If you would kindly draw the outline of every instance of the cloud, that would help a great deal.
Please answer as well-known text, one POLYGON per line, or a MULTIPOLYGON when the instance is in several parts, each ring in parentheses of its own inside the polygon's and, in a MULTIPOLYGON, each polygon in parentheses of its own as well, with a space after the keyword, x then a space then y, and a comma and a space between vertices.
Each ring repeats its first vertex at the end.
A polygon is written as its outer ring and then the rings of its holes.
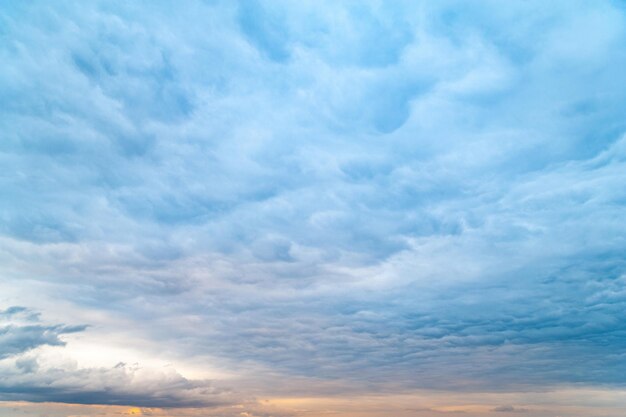
POLYGON ((172 369, 162 371, 146 370, 136 367, 121 365, 113 368, 81 368, 69 369, 40 367, 36 369, 21 367, 11 370, 3 367, 4 377, 0 386, 0 397, 5 401, 51 402, 79 404, 122 405, 130 405, 140 407, 213 407, 233 404, 237 399, 230 391, 214 387, 210 381, 195 381, 186 379, 172 369))
POLYGON ((0 351, 0 360, 12 356, 23 353, 41 346, 63 346, 65 343, 59 338, 63 335, 84 331, 87 327, 84 325, 77 325, 73 326, 63 325, 43 325, 37 323, 38 315, 24 307, 14 306, 6 309, 0 312, 0 345, 2 348, 0 351))
POLYGON ((137 364, 129 365, 122 362, 111 368, 79 367, 71 359, 53 360, 40 349, 31 353, 33 349, 48 346, 65 346, 65 342, 60 339, 61 335, 85 331, 86 326, 15 324, 16 319, 27 323, 38 320, 38 315, 22 307, 10 307, 0 312, 0 317, 11 322, 0 328, 0 372, 4 376, 0 382, 0 398, 4 401, 53 402, 78 404, 131 405, 142 407, 212 407, 234 404, 235 398, 231 390, 216 388, 211 381, 186 379, 170 367, 161 370, 141 367, 137 364))
POLYGON ((503 406, 499 406, 494 408, 492 411, 497 412, 519 413, 524 413, 530 411, 524 408, 519 408, 509 405, 505 405, 503 406))
MULTIPOLYGON (((1 163, 0 265, 2 297, 33 310, 4 310, 3 318, 40 310, 68 318, 89 315, 90 332, 105 341, 192 362, 198 368, 221 366, 238 375, 251 392, 270 390, 293 393, 404 390, 418 388, 462 390, 525 390, 571 384, 624 385, 624 259, 625 89, 624 10, 614 3, 556 2, 482 3, 481 7, 455 2, 351 2, 321 5, 314 2, 230 3, 196 1, 187 5, 94 3, 17 4, 3 9, 0 80, 1 163)), ((154 375, 155 395, 142 389, 143 371, 92 366, 71 371, 24 358, 12 364, 4 395, 39 401, 129 401, 186 406, 223 401, 210 385, 169 373, 154 375), (72 385, 79 375, 88 385, 72 385), (106 383, 120 380, 120 389, 106 383)), ((0 334, 8 358, 38 347, 63 345, 63 335, 85 330, 76 326, 48 325, 25 319, 25 323, 4 326, 0 334)))

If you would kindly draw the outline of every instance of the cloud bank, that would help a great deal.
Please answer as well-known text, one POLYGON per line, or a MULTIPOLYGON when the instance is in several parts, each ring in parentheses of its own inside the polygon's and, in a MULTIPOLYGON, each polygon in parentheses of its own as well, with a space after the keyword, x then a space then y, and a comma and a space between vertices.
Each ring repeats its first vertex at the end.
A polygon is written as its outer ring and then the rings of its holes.
POLYGON ((23 307, 12 307, 0 312, 2 323, 0 327, 0 375, 0 401, 54 402, 80 404, 127 405, 153 407, 212 407, 234 404, 235 398, 230 390, 215 388, 210 381, 195 381, 184 378, 171 367, 162 370, 143 368, 138 364, 128 365, 122 362, 111 368, 80 368, 75 361, 66 359, 54 360, 37 348, 44 346, 66 346, 61 335, 84 331, 87 326, 44 325, 39 322, 39 315, 23 307))

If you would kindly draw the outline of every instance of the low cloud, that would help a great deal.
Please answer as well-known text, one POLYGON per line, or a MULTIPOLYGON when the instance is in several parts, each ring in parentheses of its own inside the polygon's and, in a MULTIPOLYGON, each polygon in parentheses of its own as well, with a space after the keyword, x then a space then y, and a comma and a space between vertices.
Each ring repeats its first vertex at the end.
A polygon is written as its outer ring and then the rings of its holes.
POLYGON ((15 369, 10 369, 6 365, 2 367, 3 377, 0 383, 0 399, 7 401, 52 402, 84 404, 119 405, 131 405, 141 407, 212 407, 234 404, 235 397, 230 390, 216 388, 212 382, 186 379, 174 370, 163 370, 145 369, 137 367, 119 366, 111 368, 83 368, 65 369, 56 367, 46 368, 40 366, 35 369, 31 363, 27 369, 17 363, 15 369))
POLYGON ((528 409, 524 408, 518 408, 511 405, 501 405, 503 406, 499 406, 492 409, 493 412, 498 412, 517 413, 524 413, 529 411, 528 409))
POLYGON ((39 322, 39 314, 22 307, 11 307, 0 312, 2 323, 0 330, 0 375, 0 401, 52 402, 82 404, 131 405, 142 407, 212 407, 234 404, 236 397, 230 389, 218 388, 209 380, 189 380, 170 367, 161 369, 145 368, 138 364, 128 365, 122 362, 112 368, 98 367, 79 367, 69 358, 62 361, 50 362, 40 350, 32 351, 46 346, 64 347, 67 343, 62 340, 63 335, 84 331, 88 326, 48 325, 39 322))

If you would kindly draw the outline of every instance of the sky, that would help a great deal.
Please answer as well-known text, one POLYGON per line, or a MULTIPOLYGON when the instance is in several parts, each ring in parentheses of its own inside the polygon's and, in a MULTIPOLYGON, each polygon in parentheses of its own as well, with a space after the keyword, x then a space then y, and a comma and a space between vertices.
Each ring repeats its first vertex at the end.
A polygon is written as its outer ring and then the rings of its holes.
POLYGON ((626 5, 622 0, 255 1, 0 1, 0 417, 66 417, 146 415, 164 417, 623 417, 626 401, 626 5))

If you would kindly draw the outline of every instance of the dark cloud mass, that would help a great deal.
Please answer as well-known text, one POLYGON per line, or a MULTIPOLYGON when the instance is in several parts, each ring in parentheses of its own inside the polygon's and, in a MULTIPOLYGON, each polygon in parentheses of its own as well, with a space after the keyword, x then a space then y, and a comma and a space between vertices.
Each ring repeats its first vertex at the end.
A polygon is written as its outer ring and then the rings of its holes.
POLYGON ((0 383, 0 396, 1 400, 40 402, 55 402, 81 404, 130 405, 141 407, 213 407, 234 404, 237 399, 227 390, 215 388, 209 381, 191 381, 172 371, 168 373, 146 374, 140 370, 124 367, 75 369, 71 370, 61 369, 34 370, 21 368, 14 373, 4 370, 3 379, 0 383))
MULTIPOLYGON (((458 392, 547 390, 572 386, 623 388, 626 384, 626 118, 626 13, 617 1, 493 1, 295 2, 281 1, 188 1, 184 6, 168 2, 0 2, 0 306, 0 399, 170 407, 190 407, 233 404, 240 391, 293 396, 435 389, 458 392), (134 354, 177 364, 176 369, 104 366, 100 357, 85 361, 89 349, 112 352, 111 365, 134 354), (229 374, 235 390, 221 390, 213 378, 188 377, 178 363, 200 375, 229 374), (69 363, 51 359, 49 352, 70 356, 69 363)), ((526 409, 507 400, 484 408, 505 413, 526 409)))

